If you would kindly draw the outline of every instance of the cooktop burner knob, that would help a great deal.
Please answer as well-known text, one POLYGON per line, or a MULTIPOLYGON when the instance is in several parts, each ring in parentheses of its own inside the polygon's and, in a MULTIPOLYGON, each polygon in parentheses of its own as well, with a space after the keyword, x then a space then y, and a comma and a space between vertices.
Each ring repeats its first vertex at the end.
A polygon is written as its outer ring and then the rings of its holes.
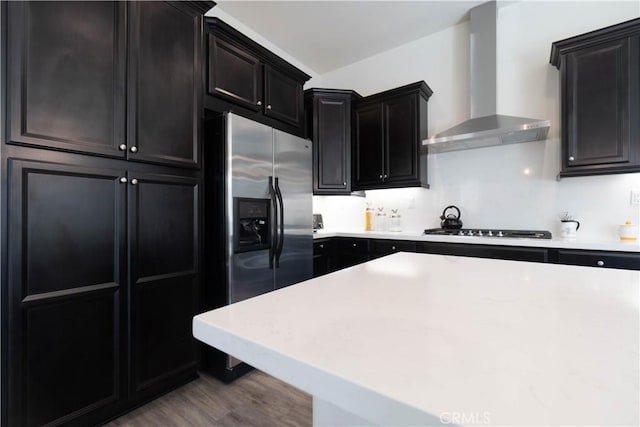
POLYGON ((469 236, 473 236, 474 234, 472 230, 469 230, 467 234, 469 236))
POLYGON ((482 230, 479 230, 477 233, 478 236, 483 236, 483 234, 482 230))
POLYGON ((502 237, 505 235, 501 232, 503 231, 498 231, 497 236, 498 237, 502 237))
POLYGON ((489 230, 487 235, 490 237, 493 237, 493 234, 491 230, 489 230))

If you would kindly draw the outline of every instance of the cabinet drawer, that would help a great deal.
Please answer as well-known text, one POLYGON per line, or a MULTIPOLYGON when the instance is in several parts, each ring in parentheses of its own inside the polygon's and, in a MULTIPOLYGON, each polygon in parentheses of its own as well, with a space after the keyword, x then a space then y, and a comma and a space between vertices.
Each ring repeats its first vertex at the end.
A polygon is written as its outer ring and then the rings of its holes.
POLYGON ((318 240, 313 242, 313 252, 314 256, 317 255, 326 255, 330 253, 334 246, 334 242, 331 240, 327 239, 325 240, 318 240))
POLYGON ((347 238, 342 238, 337 241, 337 246, 336 250, 341 253, 360 254, 369 254, 369 242, 367 239, 347 238))
POLYGON ((640 270, 640 254, 630 253, 616 253, 597 251, 563 250, 558 250, 558 263, 563 264, 611 268, 640 270))
POLYGON ((417 252, 417 247, 416 242, 409 241, 387 240, 374 240, 373 243, 373 252, 379 255, 385 255, 401 251, 406 252, 417 252))
POLYGON ((524 261, 543 262, 547 262, 547 249, 486 245, 464 244, 436 243, 424 242, 418 244, 418 251, 426 253, 452 255, 487 258, 524 261))

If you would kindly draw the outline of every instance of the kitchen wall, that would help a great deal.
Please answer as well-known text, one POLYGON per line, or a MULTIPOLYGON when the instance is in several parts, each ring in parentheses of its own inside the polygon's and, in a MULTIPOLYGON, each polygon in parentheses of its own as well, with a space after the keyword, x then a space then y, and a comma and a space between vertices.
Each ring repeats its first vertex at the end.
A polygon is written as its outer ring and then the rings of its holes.
MULTIPOLYGON (((405 231, 417 231, 439 225, 439 216, 446 205, 454 204, 461 208, 464 225, 470 227, 535 228, 557 232, 559 212, 569 211, 581 221, 580 237, 587 239, 615 239, 617 225, 627 220, 640 221, 640 210, 629 203, 631 188, 640 188, 640 174, 630 174, 556 179, 559 169, 560 102, 559 91, 559 71, 549 64, 551 42, 640 16, 640 3, 636 1, 610 2, 563 2, 521 1, 499 8, 498 33, 498 113, 552 120, 548 141, 429 155, 429 188, 367 191, 367 197, 314 196, 314 212, 323 214, 326 228, 340 230, 363 230, 366 203, 400 210, 405 231)), ((434 134, 467 119, 469 115, 469 56, 468 23, 462 23, 438 33, 312 79, 306 87, 354 88, 363 96, 419 80, 425 80, 435 93, 429 101, 429 133, 434 134)))

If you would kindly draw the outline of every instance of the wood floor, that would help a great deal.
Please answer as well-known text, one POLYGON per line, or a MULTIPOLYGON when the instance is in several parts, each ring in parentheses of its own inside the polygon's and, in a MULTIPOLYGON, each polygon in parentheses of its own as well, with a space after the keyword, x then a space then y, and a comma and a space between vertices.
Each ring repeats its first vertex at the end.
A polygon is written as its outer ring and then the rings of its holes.
POLYGON ((255 370, 227 385, 205 374, 201 374, 200 378, 109 423, 107 427, 125 426, 130 427, 151 426, 174 427, 200 426, 225 427, 261 427, 276 426, 307 427, 312 425, 311 396, 288 385, 262 372, 255 370))

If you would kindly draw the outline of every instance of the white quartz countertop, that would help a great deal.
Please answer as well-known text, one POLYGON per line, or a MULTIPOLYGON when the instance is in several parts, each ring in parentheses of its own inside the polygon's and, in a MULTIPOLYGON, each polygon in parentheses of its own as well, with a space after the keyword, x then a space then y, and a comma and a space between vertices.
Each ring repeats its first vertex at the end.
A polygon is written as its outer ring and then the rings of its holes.
POLYGON ((397 253, 196 316, 192 326, 195 337, 344 410, 380 425, 422 425, 442 423, 485 425, 638 425, 640 421, 640 272, 634 271, 412 253, 397 253))
POLYGON ((619 240, 591 240, 587 239, 565 240, 556 238, 548 239, 508 238, 463 236, 424 235, 420 232, 388 232, 366 231, 341 231, 321 230, 314 234, 314 239, 333 237, 345 237, 379 239, 403 240, 416 241, 495 245, 548 248, 613 251, 628 252, 640 252, 640 242, 623 242, 619 240))

